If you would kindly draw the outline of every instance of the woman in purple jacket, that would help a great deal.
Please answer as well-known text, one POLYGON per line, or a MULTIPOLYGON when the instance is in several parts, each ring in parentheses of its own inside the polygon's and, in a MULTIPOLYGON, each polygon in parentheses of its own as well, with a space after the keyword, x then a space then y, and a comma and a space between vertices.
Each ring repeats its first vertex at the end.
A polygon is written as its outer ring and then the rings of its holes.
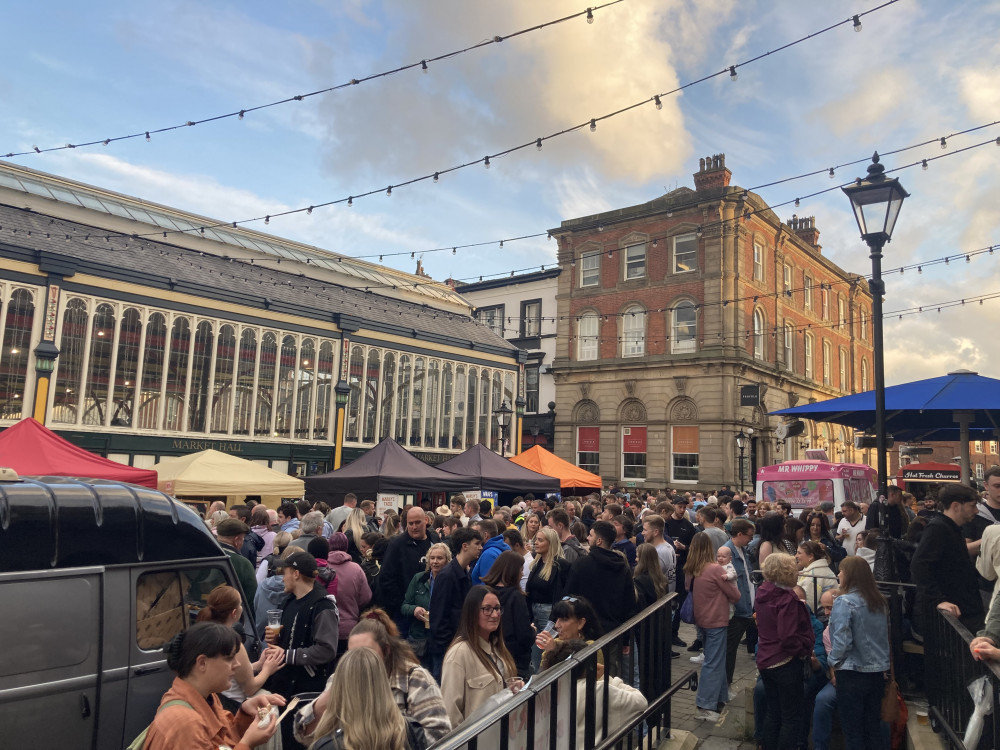
POLYGON ((695 705, 699 708, 696 718, 702 720, 717 721, 720 717, 721 706, 729 701, 726 662, 727 635, 729 620, 729 607, 740 600, 740 593, 736 585, 724 577, 725 570, 716 563, 711 540, 705 532, 698 532, 692 539, 684 569, 686 586, 693 599, 693 612, 696 625, 703 630, 704 656, 695 705))
POLYGON ((763 750, 784 750, 795 747, 798 726, 804 706, 803 660, 812 656, 815 638, 807 606, 794 593, 798 569, 794 556, 782 553, 771 553, 764 562, 763 571, 765 581, 758 589, 755 602, 755 613, 759 637, 756 661, 764 686, 767 702, 767 714, 763 731, 763 750))

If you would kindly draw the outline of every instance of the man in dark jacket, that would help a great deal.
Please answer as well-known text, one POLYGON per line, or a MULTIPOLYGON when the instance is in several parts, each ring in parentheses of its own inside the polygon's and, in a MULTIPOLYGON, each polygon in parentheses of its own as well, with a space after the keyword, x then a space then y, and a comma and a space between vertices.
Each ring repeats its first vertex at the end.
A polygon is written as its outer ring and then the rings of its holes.
POLYGON ((428 646, 432 659, 432 675, 440 682, 444 655, 458 629, 461 611, 466 597, 472 585, 468 569, 479 557, 483 549, 481 533, 470 527, 458 527, 449 539, 454 556, 450 563, 441 570, 432 582, 430 604, 430 631, 428 646))
POLYGON ((615 530, 613 525, 605 521, 595 521, 589 533, 590 554, 579 557, 571 566, 565 592, 586 597, 593 606, 606 633, 633 617, 636 607, 635 591, 630 568, 625 558, 621 553, 611 550, 615 540, 615 530))
POLYGON ((902 538, 909 526, 909 518, 903 503, 902 488, 895 486, 890 486, 887 491, 887 503, 877 501, 870 504, 866 520, 866 529, 880 528, 888 530, 888 535, 897 538, 902 538))
POLYGON ((251 530, 244 522, 236 518, 228 518, 221 521, 216 529, 218 542, 229 557, 247 602, 253 602, 256 591, 257 584, 254 567, 240 552, 246 534, 251 530))
POLYGON ((938 610, 949 612, 974 633, 982 627, 984 619, 984 607, 978 588, 975 568, 960 528, 976 517, 978 496, 973 489, 957 484, 947 484, 938 492, 938 502, 942 512, 929 522, 913 555, 910 569, 913 582, 917 588, 917 612, 919 619, 919 632, 927 639, 936 629, 932 624, 938 610))
MULTIPOLYGON (((270 677, 267 683, 268 690, 288 697, 303 692, 318 692, 323 690, 337 655, 339 624, 339 612, 332 597, 328 597, 326 589, 316 584, 318 566, 315 558, 305 550, 293 549, 286 558, 276 560, 276 567, 282 572, 285 591, 290 595, 284 599, 280 631, 276 634, 266 631, 265 640, 270 644, 275 644, 285 649, 285 666, 270 677)), ((292 721, 282 725, 283 747, 291 749, 303 747, 292 737, 292 721)))
POLYGON ((401 637, 405 638, 408 634, 410 619, 402 616, 401 608, 407 587, 415 574, 425 569, 425 556, 432 543, 438 540, 428 532, 426 516, 420 508, 416 506, 409 509, 405 518, 405 530, 390 540, 380 567, 378 598, 380 603, 393 618, 399 629, 401 637))
POLYGON ((487 539, 483 546, 477 561, 470 574, 472 586, 482 584, 482 578, 486 577, 493 564, 503 551, 510 551, 510 546, 505 542, 503 535, 504 527, 497 531, 498 525, 495 521, 486 518, 478 523, 481 535, 487 539))

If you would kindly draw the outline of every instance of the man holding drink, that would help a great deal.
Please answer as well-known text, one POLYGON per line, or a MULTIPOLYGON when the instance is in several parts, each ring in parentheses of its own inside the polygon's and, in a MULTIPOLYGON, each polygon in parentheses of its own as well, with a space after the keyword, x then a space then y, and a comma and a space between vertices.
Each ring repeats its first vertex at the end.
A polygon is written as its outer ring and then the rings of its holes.
MULTIPOLYGON (((323 690, 336 658, 339 634, 339 612, 333 597, 328 597, 325 587, 315 585, 318 568, 315 558, 306 551, 294 549, 284 558, 276 561, 276 568, 282 572, 286 597, 279 617, 276 610, 269 610, 265 638, 268 645, 278 645, 285 649, 285 667, 271 676, 266 686, 271 691, 289 697, 301 692, 318 692, 323 690)), ((299 748, 293 737, 290 722, 282 726, 284 748, 299 748)))

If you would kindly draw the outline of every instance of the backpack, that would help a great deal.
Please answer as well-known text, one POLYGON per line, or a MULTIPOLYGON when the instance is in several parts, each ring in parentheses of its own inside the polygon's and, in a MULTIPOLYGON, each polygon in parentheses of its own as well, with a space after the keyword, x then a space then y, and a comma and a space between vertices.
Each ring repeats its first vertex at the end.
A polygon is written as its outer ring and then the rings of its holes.
POLYGON ((748 546, 745 549, 746 554, 751 564, 753 571, 760 570, 759 551, 762 541, 761 537, 756 534, 748 546))
MULTIPOLYGON (((144 747, 148 731, 152 724, 150 724, 127 746, 126 750, 140 750, 144 747)), ((186 701, 179 699, 175 699, 165 703, 157 709, 157 715, 162 708, 174 705, 183 705, 192 710, 194 710, 192 706, 186 701)))

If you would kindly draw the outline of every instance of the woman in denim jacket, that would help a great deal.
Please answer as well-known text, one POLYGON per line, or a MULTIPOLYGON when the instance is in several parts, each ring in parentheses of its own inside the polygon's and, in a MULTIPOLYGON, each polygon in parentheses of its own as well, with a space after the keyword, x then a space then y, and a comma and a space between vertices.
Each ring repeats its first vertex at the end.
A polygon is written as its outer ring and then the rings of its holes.
POLYGON ((886 599, 879 593, 871 569, 863 559, 851 555, 841 563, 839 575, 841 595, 835 600, 830 617, 831 652, 829 662, 834 671, 837 700, 847 750, 882 750, 886 747, 880 727, 880 708, 890 661, 886 599))

